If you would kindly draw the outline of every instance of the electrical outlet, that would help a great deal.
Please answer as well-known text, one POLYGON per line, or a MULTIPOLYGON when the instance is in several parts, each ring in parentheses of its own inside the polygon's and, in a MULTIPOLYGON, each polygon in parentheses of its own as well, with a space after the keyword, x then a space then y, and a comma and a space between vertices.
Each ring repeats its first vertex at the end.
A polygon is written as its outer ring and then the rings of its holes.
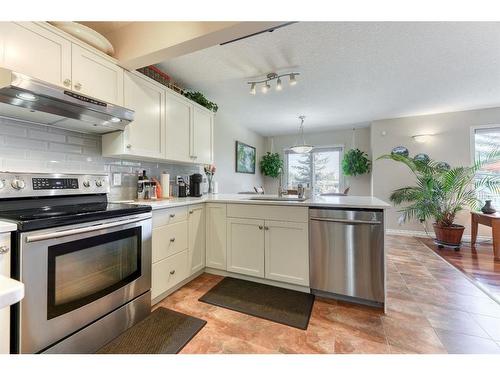
POLYGON ((113 173, 113 186, 121 186, 122 184, 122 182, 121 173, 113 173))

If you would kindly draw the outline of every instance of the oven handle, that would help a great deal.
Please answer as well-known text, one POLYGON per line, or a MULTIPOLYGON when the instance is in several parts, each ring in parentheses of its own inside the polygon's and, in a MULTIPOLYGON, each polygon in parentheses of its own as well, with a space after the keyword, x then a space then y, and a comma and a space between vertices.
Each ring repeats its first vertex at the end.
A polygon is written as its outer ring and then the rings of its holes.
POLYGON ((26 237, 26 242, 28 243, 52 239, 84 233, 96 231, 103 229, 110 228, 118 226, 122 226, 128 224, 145 220, 148 217, 139 217, 141 216, 128 219, 116 221, 109 223, 99 224, 87 227, 66 230, 62 231, 43 234, 35 235, 31 235, 26 237))

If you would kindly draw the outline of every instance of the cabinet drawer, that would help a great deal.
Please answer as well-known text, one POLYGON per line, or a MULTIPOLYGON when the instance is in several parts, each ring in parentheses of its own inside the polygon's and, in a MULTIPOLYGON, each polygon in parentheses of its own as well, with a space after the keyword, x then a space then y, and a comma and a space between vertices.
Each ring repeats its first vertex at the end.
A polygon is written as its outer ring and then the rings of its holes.
POLYGON ((158 296, 174 286, 188 277, 188 254, 186 250, 171 256, 152 265, 152 300, 158 296))
POLYGON ((186 221, 163 226, 154 228, 152 234, 152 262, 154 263, 188 248, 188 225, 186 221))
POLYGON ((308 207, 297 207, 283 206, 263 205, 238 204, 227 204, 227 217, 246 218, 268 220, 273 220, 295 222, 301 222, 306 223, 308 220, 308 207))
POLYGON ((187 220, 187 215, 188 209, 186 205, 182 207, 178 207, 166 209, 158 210, 154 211, 152 220, 153 228, 175 223, 187 220))

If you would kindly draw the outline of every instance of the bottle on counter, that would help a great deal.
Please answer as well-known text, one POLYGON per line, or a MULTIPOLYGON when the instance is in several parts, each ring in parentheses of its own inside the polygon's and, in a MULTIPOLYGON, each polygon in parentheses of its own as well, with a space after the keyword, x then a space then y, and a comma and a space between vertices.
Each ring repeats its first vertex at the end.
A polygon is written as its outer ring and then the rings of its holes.
POLYGON ((144 181, 144 200, 149 200, 151 197, 151 185, 150 181, 144 181))
POLYGON ((156 180, 155 182, 153 178, 153 181, 150 182, 150 199, 152 200, 156 200, 157 198, 157 190, 158 186, 156 180))
POLYGON ((137 186, 137 199, 139 200, 144 199, 144 184, 143 175, 139 175, 138 177, 137 186))

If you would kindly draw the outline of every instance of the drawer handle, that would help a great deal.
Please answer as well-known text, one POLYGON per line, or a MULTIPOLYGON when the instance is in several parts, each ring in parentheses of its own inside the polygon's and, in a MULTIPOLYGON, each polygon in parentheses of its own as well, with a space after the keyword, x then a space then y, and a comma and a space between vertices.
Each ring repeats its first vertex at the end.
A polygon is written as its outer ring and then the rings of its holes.
POLYGON ((132 147, 132 145, 131 144, 127 144, 126 147, 127 149, 131 149, 132 147))
POLYGON ((0 254, 5 254, 9 252, 10 250, 11 249, 7 246, 0 246, 0 254))
POLYGON ((264 228, 262 227, 264 226, 260 225, 257 227, 261 230, 264 228))
POLYGON ((175 274, 175 270, 171 270, 170 273, 170 275, 174 275, 175 274))
POLYGON ((191 210, 190 209, 189 214, 193 214, 194 212, 195 211, 191 210))
POLYGON ((175 242, 175 238, 170 238, 170 242, 175 242))
POLYGON ((171 217, 169 218, 174 218, 175 217, 175 213, 168 215, 171 217))
POLYGON ((264 226, 265 231, 266 230, 269 230, 269 227, 268 226, 264 226))
POLYGON ((71 86, 71 80, 69 79, 65 79, 63 82, 64 86, 69 87, 71 86))

